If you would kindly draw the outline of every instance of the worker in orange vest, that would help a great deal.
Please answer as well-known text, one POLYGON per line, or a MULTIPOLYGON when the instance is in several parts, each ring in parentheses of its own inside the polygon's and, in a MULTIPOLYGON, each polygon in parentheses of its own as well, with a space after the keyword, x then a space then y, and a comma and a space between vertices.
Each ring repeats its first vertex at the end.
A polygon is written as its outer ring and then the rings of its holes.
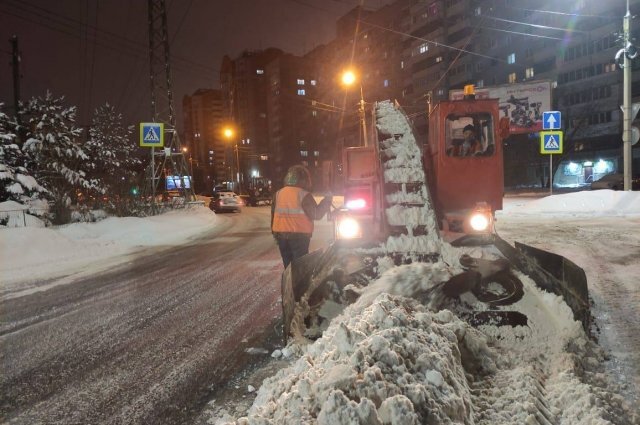
POLYGON ((285 268, 294 260, 308 253, 310 241, 314 228, 313 220, 319 220, 330 210, 332 195, 325 196, 318 205, 311 193, 311 177, 309 171, 302 164, 290 167, 284 179, 284 187, 276 192, 272 201, 271 218, 271 225, 272 233, 277 242, 285 268))

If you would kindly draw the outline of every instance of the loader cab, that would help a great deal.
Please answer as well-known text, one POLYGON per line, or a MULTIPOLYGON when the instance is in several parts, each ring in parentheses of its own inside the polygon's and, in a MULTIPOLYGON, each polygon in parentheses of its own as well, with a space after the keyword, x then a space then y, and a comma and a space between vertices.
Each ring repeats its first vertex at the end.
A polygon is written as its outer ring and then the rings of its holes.
MULTIPOLYGON (((439 103, 432 112, 429 119, 429 134, 427 146, 424 153, 428 184, 436 209, 441 229, 446 233, 472 234, 485 232, 476 231, 470 224, 469 219, 473 211, 483 211, 492 222, 495 210, 502 209, 503 187, 504 187, 502 145, 498 129, 499 112, 497 99, 467 99, 456 101, 447 101, 439 103), (471 143, 470 138, 475 140, 476 149, 469 149, 471 143)), ((493 228, 491 222, 489 233, 493 228)))

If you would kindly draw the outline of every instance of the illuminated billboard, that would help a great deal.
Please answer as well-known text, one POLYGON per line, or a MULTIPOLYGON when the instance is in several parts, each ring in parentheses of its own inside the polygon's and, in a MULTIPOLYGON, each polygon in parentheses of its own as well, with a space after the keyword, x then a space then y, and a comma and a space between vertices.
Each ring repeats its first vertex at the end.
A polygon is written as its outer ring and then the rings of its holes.
POLYGON ((179 190, 183 189, 182 184, 184 181, 185 188, 190 189, 191 187, 191 176, 166 176, 166 190, 179 190))

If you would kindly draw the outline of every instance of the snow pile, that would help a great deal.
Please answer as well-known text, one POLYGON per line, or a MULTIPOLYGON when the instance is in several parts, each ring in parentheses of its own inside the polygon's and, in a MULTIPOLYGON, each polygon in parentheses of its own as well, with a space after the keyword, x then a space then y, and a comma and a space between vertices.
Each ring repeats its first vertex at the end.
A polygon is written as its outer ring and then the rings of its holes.
POLYGON ((340 423, 385 424, 458 423, 471 423, 473 416, 470 391, 465 376, 468 370, 491 372, 495 367, 492 352, 487 346, 485 337, 447 311, 432 313, 414 300, 383 294, 359 314, 346 314, 334 320, 321 339, 308 347, 307 352, 290 367, 265 380, 247 417, 237 420, 236 424, 263 423, 267 424, 300 423, 336 424, 340 423))
MULTIPOLYGON (((187 209, 172 211, 161 215, 143 218, 126 217, 122 218, 111 217, 96 223, 77 223, 56 227, 42 227, 42 223, 29 223, 32 227, 1 228, 0 251, 3 257, 12 261, 0 261, 0 275, 3 281, 3 291, 12 290, 28 277, 33 280, 53 277, 57 274, 68 274, 81 270, 89 270, 88 266, 100 261, 111 260, 119 256, 124 260, 138 249, 174 245, 196 237, 219 225, 224 219, 214 214, 207 208, 196 206, 187 209)), ((3 209, 14 209, 13 202, 0 203, 0 217, 3 209)), ((28 220, 38 220, 34 216, 25 215, 28 220)), ((22 214, 16 218, 22 220, 22 214)))
POLYGON ((543 214, 559 216, 586 216, 590 217, 597 216, 615 216, 636 215, 640 214, 640 193, 631 191, 595 190, 549 196, 535 200, 524 200, 508 207, 503 211, 496 212, 498 217, 505 214, 516 215, 522 215, 543 214))

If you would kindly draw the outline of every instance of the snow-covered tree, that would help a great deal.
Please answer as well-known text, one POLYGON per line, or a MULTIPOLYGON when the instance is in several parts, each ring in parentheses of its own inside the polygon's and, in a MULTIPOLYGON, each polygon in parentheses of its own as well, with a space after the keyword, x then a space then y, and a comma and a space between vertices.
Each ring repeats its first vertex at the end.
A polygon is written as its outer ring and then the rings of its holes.
POLYGON ((97 181, 87 178, 85 173, 82 169, 82 162, 90 159, 80 146, 79 139, 82 130, 75 126, 76 107, 67 107, 63 105, 64 98, 54 98, 51 93, 47 93, 45 97, 33 98, 28 101, 21 112, 23 116, 22 121, 26 128, 26 140, 22 149, 28 158, 27 167, 38 182, 48 191, 52 204, 53 220, 58 223, 68 222, 70 215, 70 205, 78 189, 91 190, 100 190, 97 181))
POLYGON ((0 202, 13 201, 23 204, 28 205, 46 191, 45 189, 37 183, 35 179, 30 175, 25 167, 25 156, 16 141, 16 123, 10 119, 7 115, 2 112, 2 104, 0 104, 0 202))
POLYGON ((113 106, 106 104, 96 109, 89 132, 89 139, 83 147, 91 159, 87 164, 87 175, 101 182, 100 186, 105 188, 111 203, 117 210, 121 210, 121 204, 126 201, 132 187, 137 186, 136 173, 141 163, 135 152, 137 147, 133 140, 133 127, 126 127, 123 122, 123 116, 117 112, 113 106))

